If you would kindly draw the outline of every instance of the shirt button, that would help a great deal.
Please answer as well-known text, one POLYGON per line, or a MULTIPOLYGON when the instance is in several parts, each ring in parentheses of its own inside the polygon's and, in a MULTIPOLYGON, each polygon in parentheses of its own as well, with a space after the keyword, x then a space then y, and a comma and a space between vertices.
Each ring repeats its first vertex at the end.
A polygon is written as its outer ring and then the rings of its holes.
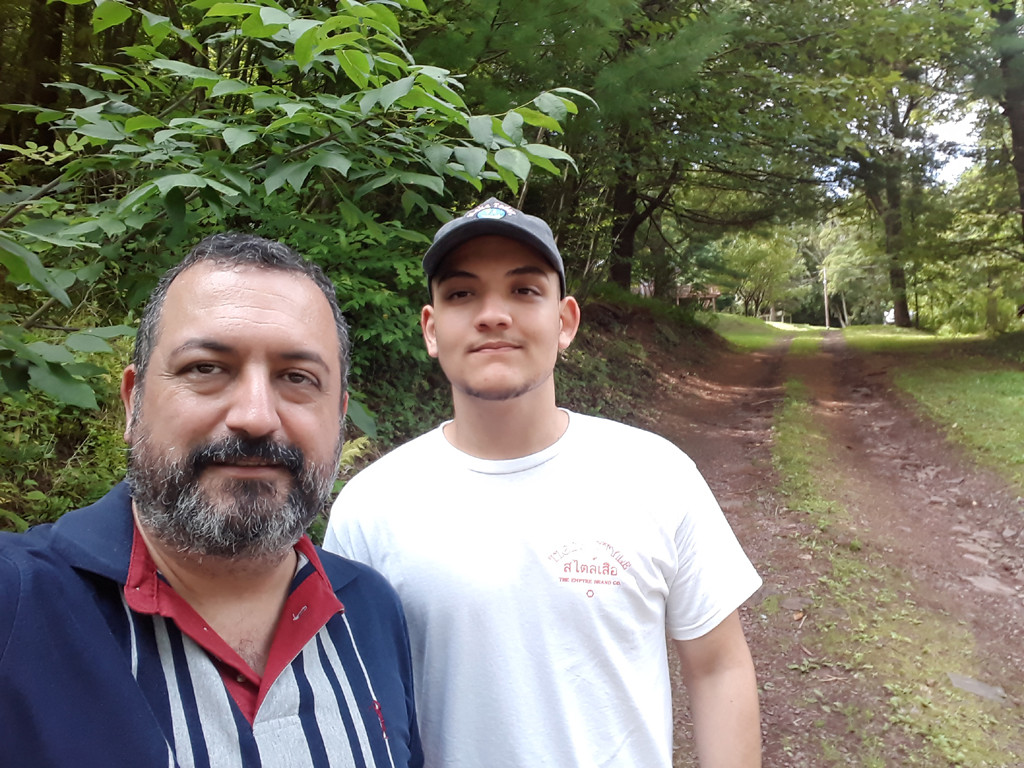
POLYGON ((238 674, 236 680, 237 678, 237 682, 242 683, 243 683, 247 680, 243 674, 238 674))

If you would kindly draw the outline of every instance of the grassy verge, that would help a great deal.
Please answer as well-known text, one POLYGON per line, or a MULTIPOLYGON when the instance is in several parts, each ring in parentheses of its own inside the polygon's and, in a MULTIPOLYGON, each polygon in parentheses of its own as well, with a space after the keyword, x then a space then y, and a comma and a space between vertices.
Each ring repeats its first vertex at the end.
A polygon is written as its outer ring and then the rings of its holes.
POLYGON ((742 351, 755 351, 768 348, 791 340, 790 351, 799 354, 808 354, 818 350, 824 332, 823 328, 807 325, 765 322, 761 319, 721 313, 697 313, 697 320, 706 325, 728 341, 733 346, 742 351))
POLYGON ((862 351, 900 355, 902 362, 894 377, 895 384, 912 396, 925 413, 944 428, 949 438, 967 447, 981 463, 996 470, 1024 492, 1024 407, 1024 375, 1020 363, 1020 334, 994 340, 971 337, 956 339, 941 339, 913 332, 894 333, 891 329, 849 329, 846 336, 851 345, 862 351))
MULTIPOLYGON (((825 434, 817 425, 814 410, 800 381, 791 381, 775 422, 773 459, 789 509, 807 514, 814 525, 800 544, 824 569, 813 595, 812 621, 802 638, 808 658, 790 667, 791 672, 807 676, 805 708, 815 716, 812 725, 822 729, 819 743, 823 766, 857 765, 864 766, 1006 766, 1006 751, 1000 744, 1013 736, 1000 733, 999 706, 957 690, 949 681, 947 671, 972 674, 971 637, 964 627, 944 614, 915 604, 914 589, 907 576, 888 564, 884 552, 867 550, 856 537, 834 483, 842 482, 841 463, 832 456, 825 434), (860 735, 859 751, 854 755, 840 753, 827 737, 838 728, 860 735)), ((806 738, 817 739, 812 727, 806 738)))
POLYGON ((732 345, 742 350, 753 351, 766 348, 786 340, 792 333, 784 329, 766 323, 760 319, 720 313, 698 313, 697 319, 723 337, 732 345))

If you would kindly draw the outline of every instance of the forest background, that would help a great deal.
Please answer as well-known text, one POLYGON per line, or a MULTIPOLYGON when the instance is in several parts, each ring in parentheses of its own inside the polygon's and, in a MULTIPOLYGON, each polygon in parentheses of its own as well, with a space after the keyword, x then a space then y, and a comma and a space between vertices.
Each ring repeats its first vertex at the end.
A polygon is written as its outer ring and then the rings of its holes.
MULTIPOLYGON (((0 5, 0 512, 0 526, 21 529, 101 496, 124 470, 116 387, 142 303, 160 273, 206 233, 246 229, 285 242, 325 266, 353 329, 353 436, 352 451, 379 450, 435 424, 447 407, 444 381, 423 350, 417 320, 426 293, 418 260, 439 222, 493 194, 550 221, 565 257, 569 289, 584 302, 624 302, 638 292, 665 306, 665 323, 687 322, 698 307, 835 325, 882 322, 948 333, 1016 330, 1024 292, 1024 47, 1018 3, 998 0, 789 0, 783 2, 615 0, 319 2, 174 3, 169 0, 1 0, 0 5), (962 144, 939 138, 950 124, 971 130, 962 144)), ((565 368, 595 377, 584 346, 565 368)))

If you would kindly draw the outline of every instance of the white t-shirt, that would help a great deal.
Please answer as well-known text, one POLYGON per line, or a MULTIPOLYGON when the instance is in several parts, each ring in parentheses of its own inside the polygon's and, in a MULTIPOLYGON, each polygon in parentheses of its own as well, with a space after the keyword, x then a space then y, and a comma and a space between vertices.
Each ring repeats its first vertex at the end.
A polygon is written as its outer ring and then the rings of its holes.
POLYGON ((713 629, 759 587, 760 581, 694 463, 670 442, 654 434, 606 420, 571 413, 568 430, 554 445, 528 457, 499 461, 477 459, 450 446, 440 427, 400 447, 361 472, 346 485, 332 509, 324 548, 373 566, 390 580, 402 599, 410 630, 418 715, 427 768, 511 768, 627 766, 669 768, 672 763, 672 716, 666 638, 693 639, 713 629))

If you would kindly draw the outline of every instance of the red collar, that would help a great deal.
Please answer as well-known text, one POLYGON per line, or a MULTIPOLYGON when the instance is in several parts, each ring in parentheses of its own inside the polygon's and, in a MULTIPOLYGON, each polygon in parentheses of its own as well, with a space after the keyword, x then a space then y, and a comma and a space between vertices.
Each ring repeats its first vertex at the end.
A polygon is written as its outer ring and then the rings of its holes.
POLYGON ((135 523, 128 576, 124 589, 127 605, 137 613, 161 616, 172 620, 181 631, 193 640, 213 658, 229 690, 251 723, 259 706, 273 682, 283 670, 287 668, 309 642, 336 613, 344 612, 344 607, 335 595, 310 538, 304 535, 294 548, 309 561, 295 578, 276 628, 265 672, 261 679, 249 666, 160 575, 138 527, 135 523))

